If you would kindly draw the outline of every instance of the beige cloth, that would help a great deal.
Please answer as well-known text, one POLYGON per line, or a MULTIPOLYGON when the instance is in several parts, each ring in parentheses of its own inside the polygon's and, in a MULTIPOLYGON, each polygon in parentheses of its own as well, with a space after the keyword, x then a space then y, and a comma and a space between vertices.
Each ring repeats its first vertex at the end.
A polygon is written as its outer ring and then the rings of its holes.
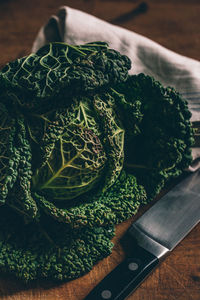
MULTIPOLYGON (((109 43, 110 47, 115 49, 128 56, 132 61, 132 65, 131 74, 136 74, 141 72, 153 76, 165 86, 173 86, 188 100, 189 108, 192 113, 191 122, 200 121, 200 62, 196 60, 178 54, 141 35, 106 22, 86 13, 63 5, 58 11, 56 15, 51 16, 48 22, 40 30, 34 42, 32 50, 35 52, 42 46, 50 42, 61 41, 71 44, 82 44, 87 42, 102 41, 109 43)), ((200 148, 195 147, 193 150, 194 165, 190 167, 191 172, 200 166, 199 156, 200 158, 200 148)))

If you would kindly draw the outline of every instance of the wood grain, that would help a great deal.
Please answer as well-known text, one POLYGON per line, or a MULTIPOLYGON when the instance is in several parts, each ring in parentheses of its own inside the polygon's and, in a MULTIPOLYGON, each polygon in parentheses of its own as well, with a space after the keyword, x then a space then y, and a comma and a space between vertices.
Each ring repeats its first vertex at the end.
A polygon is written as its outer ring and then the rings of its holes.
MULTIPOLYGON (((56 13, 57 9, 64 4, 84 11, 92 14, 107 21, 111 21, 121 15, 131 11, 139 5, 141 1, 133 0, 129 0, 125 1, 121 0, 75 0, 56 0, 31 1, 19 0, 0 0, 0 67, 9 61, 27 54, 31 51, 33 41, 39 29, 48 19, 50 15, 56 13)), ((181 54, 200 60, 200 17, 200 0, 168 0, 151 0, 147 1, 148 9, 146 13, 140 14, 122 22, 118 25, 148 37, 168 48, 181 54)), ((141 300, 200 300, 200 226, 198 225, 180 244, 171 254, 128 299, 141 300)), ((51 282, 37 282, 27 285, 25 285, 13 278, 4 274, 0 275, 0 300, 82 300, 97 283, 113 268, 121 261, 125 255, 126 249, 121 246, 120 239, 134 219, 131 219, 117 226, 116 231, 115 244, 112 255, 97 264, 92 271, 80 278, 67 283, 56 284, 51 282)))

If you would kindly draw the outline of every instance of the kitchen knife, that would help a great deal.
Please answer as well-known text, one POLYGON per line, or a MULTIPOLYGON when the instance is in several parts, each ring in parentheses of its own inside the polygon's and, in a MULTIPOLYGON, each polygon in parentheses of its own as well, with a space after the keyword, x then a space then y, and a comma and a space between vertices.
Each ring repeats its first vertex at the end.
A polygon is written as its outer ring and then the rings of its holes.
POLYGON ((170 253, 183 238, 191 231, 193 227, 199 223, 200 219, 200 172, 198 171, 189 175, 166 194, 159 200, 136 221, 134 222, 128 230, 128 233, 134 242, 134 246, 132 251, 133 255, 128 257, 104 278, 90 293, 84 300, 102 300, 106 299, 113 300, 123 300, 130 295, 162 260, 166 255, 170 253))

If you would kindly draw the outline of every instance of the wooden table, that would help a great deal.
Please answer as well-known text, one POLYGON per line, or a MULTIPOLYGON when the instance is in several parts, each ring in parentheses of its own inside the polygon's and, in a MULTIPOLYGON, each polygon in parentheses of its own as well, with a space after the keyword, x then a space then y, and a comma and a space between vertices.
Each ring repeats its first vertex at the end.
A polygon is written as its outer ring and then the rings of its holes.
MULTIPOLYGON (((9 61, 29 53, 34 39, 40 27, 48 20, 49 16, 57 11, 58 7, 64 4, 90 13, 107 21, 112 21, 120 15, 125 14, 131 11, 139 5, 140 1, 129 0, 125 1, 121 0, 64 0, 45 0, 41 1, 37 0, 32 1, 20 0, 0 0, 0 67, 9 61)), ((127 28, 150 38, 166 47, 179 53, 196 59, 200 59, 200 0, 147 0, 148 8, 147 12, 139 15, 131 14, 128 19, 118 21, 120 26, 127 28)), ((200 300, 200 225, 198 225, 179 245, 163 263, 157 269, 128 299, 141 300, 200 300)), ((113 268, 124 258, 124 251, 119 240, 130 224, 132 220, 129 220, 117 226, 116 235, 114 239, 115 245, 112 255, 97 264, 92 271, 78 279, 70 282, 57 285, 48 282, 44 283, 38 282, 26 286, 20 282, 7 276, 1 276, 0 281, 0 300, 82 300, 97 283, 113 268)))

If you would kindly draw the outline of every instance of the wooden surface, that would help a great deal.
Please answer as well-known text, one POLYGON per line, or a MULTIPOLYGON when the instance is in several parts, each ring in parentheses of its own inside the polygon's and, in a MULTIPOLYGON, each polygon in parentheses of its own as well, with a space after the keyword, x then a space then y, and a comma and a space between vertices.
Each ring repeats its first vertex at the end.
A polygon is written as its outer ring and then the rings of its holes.
MULTIPOLYGON (((40 27, 48 20, 49 16, 57 11, 58 7, 65 4, 93 14, 107 21, 116 20, 120 15, 125 14, 131 11, 139 5, 140 1, 101 0, 61 0, 30 1, 22 0, 0 0, 0 67, 9 61, 29 53, 34 39, 40 27)), ((144 35, 158 42, 164 46, 179 53, 200 60, 200 0, 159 0, 147 0, 148 8, 147 12, 139 15, 132 14, 126 19, 122 18, 119 25, 144 35)), ((200 226, 198 225, 165 260, 156 270, 128 299, 131 300, 200 300, 200 226)), ((130 220, 118 226, 114 240, 115 244, 112 255, 97 264, 91 272, 76 280, 67 283, 55 284, 48 282, 43 283, 39 282, 26 286, 20 282, 8 276, 0 275, 0 300, 82 300, 97 283, 113 268, 124 258, 124 251, 119 240, 132 221, 130 220)))

